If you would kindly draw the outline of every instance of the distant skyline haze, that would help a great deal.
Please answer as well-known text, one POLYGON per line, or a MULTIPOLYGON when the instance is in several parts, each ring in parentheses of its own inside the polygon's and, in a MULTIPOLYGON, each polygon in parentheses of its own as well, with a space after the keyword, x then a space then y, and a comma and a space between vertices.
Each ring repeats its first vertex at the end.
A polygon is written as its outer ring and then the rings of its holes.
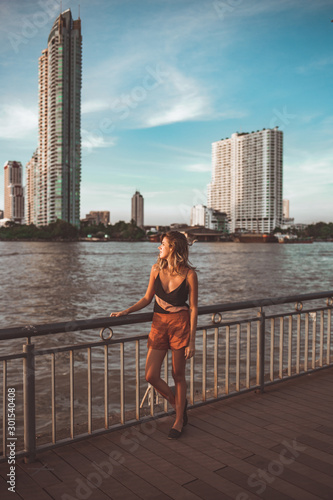
MULTIPOLYGON (((142 1, 126 0, 69 1, 47 0, 0 0, 0 62, 2 73, 0 103, 0 145, 2 170, 6 161, 20 161, 24 167, 38 145, 38 59, 46 45, 50 30, 60 12, 70 8, 75 19, 80 11, 83 38, 82 57, 82 144, 81 218, 91 211, 106 210, 111 211, 111 223, 131 219, 131 196, 139 190, 145 201, 145 224, 189 223, 191 207, 197 204, 207 204, 207 187, 212 177, 211 144, 238 132, 249 132, 278 126, 284 135, 283 198, 290 200, 290 215, 298 224, 333 220, 333 182, 332 177, 333 137, 332 88, 333 64, 332 40, 333 36, 331 0, 252 0, 201 1, 197 0, 142 1)), ((3 179, 0 183, 0 210, 4 207, 3 179)))

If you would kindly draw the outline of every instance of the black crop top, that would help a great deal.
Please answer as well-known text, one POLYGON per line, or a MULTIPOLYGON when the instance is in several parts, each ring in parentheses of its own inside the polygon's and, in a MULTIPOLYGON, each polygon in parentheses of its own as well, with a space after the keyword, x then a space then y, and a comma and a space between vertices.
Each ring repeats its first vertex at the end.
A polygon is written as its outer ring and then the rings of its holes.
POLYGON ((154 289, 155 293, 155 297, 154 312, 163 313, 168 313, 177 312, 181 310, 187 310, 189 307, 186 302, 188 298, 188 286, 186 276, 178 287, 170 292, 165 292, 162 285, 159 274, 158 274, 155 280, 154 289))

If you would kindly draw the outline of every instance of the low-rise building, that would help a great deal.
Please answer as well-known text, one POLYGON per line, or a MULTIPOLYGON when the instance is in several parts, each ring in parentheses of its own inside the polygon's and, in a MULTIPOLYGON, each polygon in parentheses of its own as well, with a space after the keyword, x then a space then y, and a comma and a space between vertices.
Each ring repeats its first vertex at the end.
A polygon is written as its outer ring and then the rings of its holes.
POLYGON ((228 223, 229 222, 227 214, 219 211, 212 208, 207 208, 207 206, 201 204, 192 207, 191 211, 191 215, 190 226, 201 226, 212 230, 225 232, 225 233, 229 232, 229 228, 228 223))
POLYGON ((90 211, 88 215, 87 213, 85 219, 82 219, 81 222, 86 223, 92 225, 98 225, 101 223, 105 226, 106 226, 110 224, 110 211, 90 211))

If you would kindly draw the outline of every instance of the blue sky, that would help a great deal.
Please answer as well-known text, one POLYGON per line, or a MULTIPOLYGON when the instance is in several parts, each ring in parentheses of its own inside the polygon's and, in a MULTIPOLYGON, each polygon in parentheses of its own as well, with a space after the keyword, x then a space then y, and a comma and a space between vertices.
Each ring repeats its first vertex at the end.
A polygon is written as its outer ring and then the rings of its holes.
MULTIPOLYGON (((78 0, 63 0, 61 9, 71 8, 74 19, 78 17, 79 2, 83 41, 82 137, 83 142, 81 200, 81 217, 91 210, 111 210, 111 223, 130 220, 130 199, 137 189, 145 199, 145 224, 188 223, 191 205, 206 202, 207 185, 211 179, 211 143, 237 131, 248 132, 278 125, 284 133, 284 197, 290 200, 290 214, 298 222, 333 221, 333 119, 332 98, 333 64, 333 5, 331 0, 191 0, 78 0)), ((0 83, 0 161, 2 165, 8 160, 16 160, 26 164, 38 144, 38 58, 46 47, 49 32, 60 9, 59 0, 0 0, 0 61, 2 77, 0 83)), ((0 209, 3 204, 3 180, 0 184, 0 209)))

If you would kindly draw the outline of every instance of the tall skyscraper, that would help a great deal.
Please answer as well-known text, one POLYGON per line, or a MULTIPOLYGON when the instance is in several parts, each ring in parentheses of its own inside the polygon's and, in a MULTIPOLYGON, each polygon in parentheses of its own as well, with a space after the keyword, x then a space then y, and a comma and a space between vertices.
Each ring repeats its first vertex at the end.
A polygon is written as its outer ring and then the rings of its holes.
POLYGON ((25 224, 33 224, 37 225, 38 221, 37 220, 37 202, 39 198, 40 194, 38 188, 40 184, 39 180, 38 155, 38 149, 36 149, 28 163, 26 164, 25 169, 26 182, 25 185, 26 186, 25 193, 25 224))
POLYGON ((21 162, 12 161, 8 161, 4 166, 4 200, 5 204, 4 211, 4 218, 18 223, 22 223, 24 218, 24 193, 22 185, 22 166, 21 162))
POLYGON ((144 200, 140 192, 136 191, 132 198, 131 220, 134 220, 137 226, 139 227, 143 227, 144 223, 144 200))
POLYGON ((81 92, 82 70, 82 50, 81 19, 73 20, 70 9, 61 13, 54 23, 48 38, 48 44, 39 59, 39 128, 38 167, 33 180, 37 187, 36 196, 33 200, 36 225, 45 225, 60 219, 79 226, 80 204, 81 150, 81 92))
POLYGON ((249 133, 235 133, 229 138, 218 141, 212 144, 212 181, 208 187, 208 206, 227 214, 230 221, 230 231, 247 230, 262 233, 269 233, 282 224, 282 187, 283 165, 283 133, 276 128, 272 129, 264 129, 260 131, 249 133))

